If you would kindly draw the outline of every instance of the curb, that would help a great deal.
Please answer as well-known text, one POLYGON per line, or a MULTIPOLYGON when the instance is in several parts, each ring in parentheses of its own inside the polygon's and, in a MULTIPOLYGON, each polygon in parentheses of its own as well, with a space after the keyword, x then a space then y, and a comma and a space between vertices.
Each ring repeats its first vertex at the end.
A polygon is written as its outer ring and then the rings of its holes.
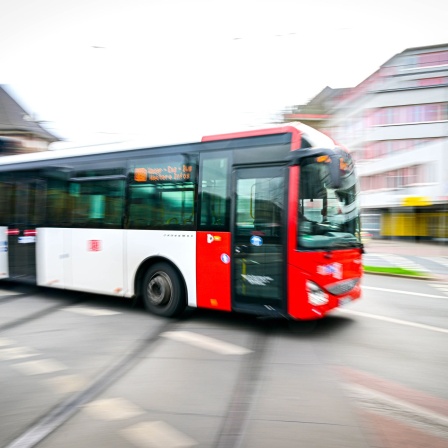
POLYGON ((377 272, 364 271, 364 275, 378 275, 391 277, 404 278, 429 281, 427 280, 438 281, 444 281, 436 278, 437 277, 421 276, 416 276, 400 274, 385 273, 377 272))

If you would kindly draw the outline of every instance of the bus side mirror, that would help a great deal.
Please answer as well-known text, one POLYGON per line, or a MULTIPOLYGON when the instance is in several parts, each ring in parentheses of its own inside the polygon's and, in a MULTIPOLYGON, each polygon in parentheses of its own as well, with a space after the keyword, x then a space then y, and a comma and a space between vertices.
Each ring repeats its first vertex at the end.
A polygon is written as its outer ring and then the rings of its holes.
POLYGON ((330 188, 335 189, 339 189, 341 186, 341 178, 340 163, 340 159, 339 155, 332 155, 331 157, 330 155, 331 163, 327 165, 329 169, 329 174, 331 185, 329 185, 330 188))

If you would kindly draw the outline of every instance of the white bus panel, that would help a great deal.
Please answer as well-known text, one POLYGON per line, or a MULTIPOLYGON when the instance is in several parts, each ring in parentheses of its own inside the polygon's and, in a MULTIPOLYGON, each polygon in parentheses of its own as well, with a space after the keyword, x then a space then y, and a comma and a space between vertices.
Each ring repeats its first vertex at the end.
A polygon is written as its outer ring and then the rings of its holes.
POLYGON ((0 279, 4 278, 8 278, 9 274, 8 263, 8 246, 7 231, 7 227, 0 227, 0 279))
POLYGON ((60 288, 65 288, 67 284, 67 280, 66 276, 69 275, 70 270, 67 264, 69 257, 69 252, 68 247, 64 247, 64 242, 69 243, 70 235, 66 233, 72 229, 38 228, 36 238, 36 281, 39 286, 48 286, 60 288))
POLYGON ((188 301, 188 305, 195 307, 197 302, 196 297, 196 232, 161 230, 155 230, 146 232, 139 230, 128 230, 126 233, 126 243, 127 271, 128 275, 127 280, 127 290, 130 295, 134 295, 134 279, 139 266, 147 258, 156 256, 164 258, 171 261, 180 271, 186 283, 188 301))
POLYGON ((111 295, 131 297, 135 294, 134 285, 136 273, 143 262, 152 257, 160 257, 170 261, 178 268, 186 283, 188 300, 188 305, 195 307, 197 303, 196 294, 196 232, 175 231, 100 229, 39 228, 37 234, 37 284, 43 286, 69 289, 111 295))
POLYGON ((124 260, 123 231, 112 229, 73 229, 39 228, 37 242, 37 258, 38 262, 37 283, 42 286, 50 286, 103 294, 124 296, 125 292, 124 287, 124 260))

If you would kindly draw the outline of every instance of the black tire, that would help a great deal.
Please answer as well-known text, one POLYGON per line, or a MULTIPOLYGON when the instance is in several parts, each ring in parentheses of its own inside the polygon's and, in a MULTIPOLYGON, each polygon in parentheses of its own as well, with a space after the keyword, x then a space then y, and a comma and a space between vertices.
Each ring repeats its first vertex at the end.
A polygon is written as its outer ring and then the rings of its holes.
POLYGON ((160 316, 169 317, 174 317, 180 315, 184 310, 186 306, 185 293, 183 285, 178 273, 173 267, 166 263, 156 263, 147 270, 143 282, 143 299, 146 309, 152 313, 160 316))

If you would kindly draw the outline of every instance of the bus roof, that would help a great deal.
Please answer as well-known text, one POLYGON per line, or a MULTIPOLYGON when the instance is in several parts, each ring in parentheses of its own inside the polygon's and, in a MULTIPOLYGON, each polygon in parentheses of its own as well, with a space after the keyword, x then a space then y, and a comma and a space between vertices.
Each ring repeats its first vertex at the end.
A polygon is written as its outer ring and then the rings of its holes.
POLYGON ((302 135, 300 131, 294 126, 276 126, 278 127, 244 131, 233 133, 215 135, 205 136, 202 138, 202 142, 206 142, 224 140, 232 139, 253 137, 276 134, 288 133, 292 133, 292 149, 300 148, 302 135))
POLYGON ((0 157, 0 165, 51 160, 99 154, 103 154, 149 148, 153 148, 185 144, 192 144, 202 142, 208 142, 232 139, 272 135, 284 133, 292 133, 292 149, 296 149, 300 148, 302 139, 306 139, 311 147, 318 147, 335 148, 335 143, 329 137, 317 130, 299 122, 293 122, 293 123, 274 125, 264 128, 247 130, 233 133, 205 136, 200 140, 188 142, 181 142, 166 144, 157 144, 153 141, 149 145, 143 141, 133 141, 82 146, 66 149, 52 150, 27 154, 13 155, 0 157))
POLYGON ((203 142, 215 141, 229 139, 244 138, 251 137, 284 133, 292 133, 292 150, 300 148, 302 138, 306 140, 311 147, 334 148, 336 143, 330 138, 321 132, 309 126, 299 122, 292 122, 287 124, 281 124, 270 127, 233 133, 207 136, 202 137, 203 142))

